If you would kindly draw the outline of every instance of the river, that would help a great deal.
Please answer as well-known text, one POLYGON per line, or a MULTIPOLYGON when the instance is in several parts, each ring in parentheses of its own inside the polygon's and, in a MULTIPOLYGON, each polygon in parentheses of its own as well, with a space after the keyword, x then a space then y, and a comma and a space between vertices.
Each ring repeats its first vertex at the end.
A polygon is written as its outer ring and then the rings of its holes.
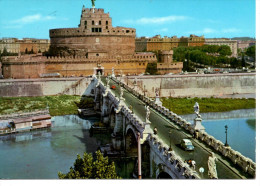
MULTIPOLYGON (((100 145, 105 145, 111 142, 110 133, 104 134, 95 134, 91 137, 89 130, 92 125, 100 119, 96 118, 89 118, 88 120, 84 120, 74 115, 69 115, 65 116, 57 116, 52 118, 52 128, 3 136, 0 136, 0 178, 5 179, 58 179, 57 173, 60 171, 66 173, 73 164, 77 154, 81 155, 85 152, 95 152, 100 145)), ((221 141, 225 140, 224 125, 228 124, 228 142, 230 146, 255 161, 255 137, 256 133, 255 126, 255 117, 242 117, 244 118, 220 119, 221 120, 211 119, 203 120, 203 125, 206 127, 206 131, 221 141)), ((122 178, 132 178, 132 172, 134 168, 134 159, 115 159, 117 168, 116 171, 122 178)))

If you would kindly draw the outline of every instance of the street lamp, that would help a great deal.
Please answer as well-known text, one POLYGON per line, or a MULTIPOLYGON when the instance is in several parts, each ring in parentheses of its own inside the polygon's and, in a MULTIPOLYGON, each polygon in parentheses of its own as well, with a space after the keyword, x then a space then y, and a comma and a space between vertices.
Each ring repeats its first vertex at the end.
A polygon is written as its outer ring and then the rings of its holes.
POLYGON ((228 147, 229 146, 227 142, 227 132, 228 126, 226 124, 225 127, 226 139, 225 146, 228 147))

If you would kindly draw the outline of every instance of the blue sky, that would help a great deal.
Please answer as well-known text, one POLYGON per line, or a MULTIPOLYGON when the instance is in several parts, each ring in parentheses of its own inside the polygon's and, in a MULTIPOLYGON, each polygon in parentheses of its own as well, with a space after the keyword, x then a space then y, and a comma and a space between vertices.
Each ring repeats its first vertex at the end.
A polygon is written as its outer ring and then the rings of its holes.
MULTIPOLYGON (((207 38, 218 37, 235 37, 244 36, 255 37, 256 31, 255 4, 255 0, 96 0, 96 8, 104 8, 105 12, 109 12, 112 19, 113 26, 120 26, 136 28, 137 36, 146 36, 150 37, 159 34, 162 36, 189 36, 190 34, 203 35, 207 38)), ((81 11, 83 4, 87 7, 91 7, 91 0, 4 0, 0 0, 0 37, 13 37, 22 38, 26 37, 39 38, 49 38, 49 29, 56 28, 69 28, 78 26, 80 19, 81 11)))

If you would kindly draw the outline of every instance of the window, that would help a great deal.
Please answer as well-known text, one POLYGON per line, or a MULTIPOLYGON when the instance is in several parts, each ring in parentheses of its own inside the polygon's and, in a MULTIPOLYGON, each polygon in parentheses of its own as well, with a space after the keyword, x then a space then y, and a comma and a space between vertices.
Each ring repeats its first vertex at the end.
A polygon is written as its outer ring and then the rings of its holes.
POLYGON ((106 29, 108 29, 108 26, 106 26, 106 29))
POLYGON ((106 21, 106 25, 108 25, 108 21, 106 21))
POLYGON ((101 25, 101 21, 99 21, 99 25, 101 25))
POLYGON ((94 25, 94 21, 92 19, 92 25, 94 25))
POLYGON ((87 21, 85 21, 84 24, 87 25, 87 21))

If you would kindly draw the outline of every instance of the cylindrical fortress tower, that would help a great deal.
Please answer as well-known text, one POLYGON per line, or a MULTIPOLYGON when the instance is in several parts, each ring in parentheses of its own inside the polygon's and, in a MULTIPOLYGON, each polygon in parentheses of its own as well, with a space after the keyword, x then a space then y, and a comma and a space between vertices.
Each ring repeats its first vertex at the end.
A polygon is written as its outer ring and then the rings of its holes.
POLYGON ((90 9, 83 6, 82 11, 80 23, 78 28, 73 28, 51 29, 49 32, 51 41, 51 45, 50 47, 53 53, 60 56, 64 56, 77 55, 90 57, 95 56, 112 56, 133 55, 135 50, 135 40, 136 30, 132 28, 118 27, 112 27, 112 18, 109 17, 109 13, 104 13, 104 9, 100 9, 92 8, 90 9))
POLYGON ((170 50, 166 51, 159 51, 159 61, 163 63, 171 63, 172 61, 173 54, 173 50, 170 50))

